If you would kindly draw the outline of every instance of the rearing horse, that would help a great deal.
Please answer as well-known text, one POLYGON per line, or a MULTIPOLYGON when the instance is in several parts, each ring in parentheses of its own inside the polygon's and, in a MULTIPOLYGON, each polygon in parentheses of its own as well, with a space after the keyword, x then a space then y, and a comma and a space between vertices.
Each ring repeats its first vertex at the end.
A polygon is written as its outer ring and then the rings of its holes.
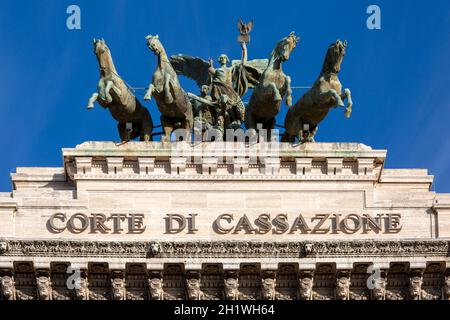
POLYGON ((275 122, 275 117, 278 113, 280 109, 282 100, 285 95, 286 99, 286 104, 290 107, 292 104, 291 80, 289 76, 285 75, 282 70, 282 63, 288 60, 292 51, 296 46, 300 39, 292 31, 290 35, 282 39, 277 43, 270 56, 268 65, 261 77, 258 84, 253 92, 246 110, 246 127, 249 129, 256 129, 258 124, 262 124, 262 128, 270 130, 274 128, 275 122))
POLYGON ((125 83, 118 74, 113 62, 110 50, 103 39, 94 39, 94 52, 98 60, 100 71, 100 79, 98 83, 97 90, 90 98, 88 104, 87 109, 93 109, 95 100, 103 107, 108 109, 115 120, 119 121, 118 126, 119 135, 122 141, 127 141, 139 137, 141 141, 150 141, 153 128, 153 123, 149 112, 130 91, 125 83))
POLYGON ((284 135, 282 141, 287 142, 294 142, 296 137, 301 142, 314 142, 314 137, 318 129, 318 125, 326 116, 331 108, 335 108, 339 106, 344 107, 343 99, 347 98, 347 106, 345 110, 345 117, 350 118, 353 103, 351 97, 351 92, 347 87, 342 94, 342 86, 338 78, 338 75, 347 45, 347 41, 342 42, 338 40, 328 48, 321 72, 313 87, 306 92, 294 106, 289 109, 285 119, 285 124, 286 130, 284 135))
POLYGON ((193 126, 193 114, 192 107, 187 95, 181 87, 176 73, 169 61, 165 50, 160 41, 158 36, 147 35, 146 39, 148 48, 158 57, 158 66, 152 77, 152 82, 149 86, 144 99, 149 100, 154 96, 159 110, 161 113, 161 123, 163 127, 165 136, 160 140, 169 142, 172 130, 180 128, 186 130, 186 136, 188 141, 189 139, 191 130, 193 126))

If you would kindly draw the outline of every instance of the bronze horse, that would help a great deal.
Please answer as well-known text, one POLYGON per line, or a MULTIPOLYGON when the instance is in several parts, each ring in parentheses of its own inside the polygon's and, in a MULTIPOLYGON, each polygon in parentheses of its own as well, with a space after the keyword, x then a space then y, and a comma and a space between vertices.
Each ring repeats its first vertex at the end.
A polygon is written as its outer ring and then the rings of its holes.
POLYGON ((140 141, 150 141, 153 128, 153 123, 149 112, 139 101, 129 89, 126 84, 118 74, 113 62, 110 50, 103 39, 94 39, 94 52, 98 60, 100 71, 100 78, 97 88, 97 92, 93 93, 89 100, 87 108, 94 109, 94 102, 97 101, 103 108, 108 108, 113 118, 119 122, 118 127, 119 135, 122 141, 128 141, 140 136, 140 141))
POLYGON ((186 136, 189 141, 190 135, 193 125, 193 114, 192 107, 187 95, 181 87, 176 72, 172 67, 165 50, 160 41, 158 36, 150 35, 146 37, 148 47, 158 58, 158 66, 152 77, 152 81, 145 95, 144 99, 149 100, 154 96, 159 110, 161 113, 161 121, 164 131, 164 135, 160 140, 168 142, 172 133, 175 129, 182 129, 186 130, 186 136))
POLYGON ((351 92, 347 87, 342 94, 342 86, 338 78, 338 75, 347 45, 347 41, 342 42, 338 40, 328 48, 321 72, 313 87, 306 92, 294 106, 289 109, 285 119, 285 126, 286 130, 284 135, 282 141, 287 142, 294 142, 296 137, 301 142, 314 142, 314 137, 318 129, 318 125, 326 116, 331 108, 334 108, 339 106, 344 107, 343 99, 347 99, 347 106, 345 110, 345 116, 349 119, 352 109, 352 105, 351 92))
POLYGON ((280 109, 283 97, 286 97, 286 103, 289 107, 292 105, 291 86, 291 81, 290 77, 284 74, 282 70, 282 63, 288 60, 291 53, 299 41, 299 37, 295 36, 293 31, 290 35, 282 39, 277 43, 270 56, 268 65, 259 80, 259 84, 255 87, 246 110, 246 117, 245 124, 248 129, 256 129, 258 124, 262 124, 262 128, 270 130, 274 128, 275 122, 275 117, 278 113, 280 109))

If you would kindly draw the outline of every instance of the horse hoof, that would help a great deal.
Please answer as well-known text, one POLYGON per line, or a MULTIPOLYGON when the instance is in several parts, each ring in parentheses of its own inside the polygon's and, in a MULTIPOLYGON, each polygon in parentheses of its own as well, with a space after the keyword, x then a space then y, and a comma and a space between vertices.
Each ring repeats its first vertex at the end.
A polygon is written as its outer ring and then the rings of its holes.
POLYGON ((344 115, 345 115, 346 118, 350 118, 351 114, 351 110, 346 110, 344 115))
POLYGON ((293 106, 292 105, 292 98, 286 98, 286 105, 289 107, 293 106))

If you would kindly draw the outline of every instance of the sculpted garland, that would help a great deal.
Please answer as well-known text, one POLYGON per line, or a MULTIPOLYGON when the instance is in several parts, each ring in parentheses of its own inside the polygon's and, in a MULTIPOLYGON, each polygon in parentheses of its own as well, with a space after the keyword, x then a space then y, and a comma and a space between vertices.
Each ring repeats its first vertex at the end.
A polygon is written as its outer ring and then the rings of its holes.
MULTIPOLYGON (((164 131, 160 141, 170 142, 174 132, 176 140, 191 141, 192 130, 201 134, 205 141, 224 140, 226 130, 253 129, 249 134, 255 134, 258 129, 274 130, 275 119, 280 110, 283 99, 289 108, 284 122, 285 130, 282 140, 286 142, 313 142, 319 126, 332 108, 345 107, 345 117, 350 117, 353 104, 349 88, 343 89, 338 77, 347 46, 347 42, 338 40, 329 46, 324 63, 318 78, 311 88, 292 106, 292 96, 291 77, 283 73, 282 66, 287 61, 300 40, 293 32, 277 42, 268 59, 260 59, 248 60, 247 45, 250 41, 250 32, 253 27, 253 21, 246 24, 239 19, 238 25, 239 35, 238 40, 242 50, 241 59, 230 61, 226 54, 221 54, 218 59, 220 67, 214 67, 212 58, 208 60, 184 54, 168 56, 157 34, 146 36, 147 46, 158 59, 157 67, 143 99, 148 101, 153 97, 161 114, 161 125, 164 131), (184 91, 178 79, 179 74, 194 80, 199 88, 199 95, 184 91), (247 106, 244 97, 249 90, 252 90, 247 106), (347 105, 342 101, 347 100, 347 105)), ((158 133, 153 133, 153 122, 149 112, 137 99, 132 88, 119 76, 112 60, 111 53, 104 40, 94 40, 94 52, 99 63, 100 77, 96 92, 89 99, 87 108, 92 109, 96 101, 103 107, 109 109, 114 119, 118 121, 119 137, 123 143, 139 137, 141 141, 149 141, 158 133)))

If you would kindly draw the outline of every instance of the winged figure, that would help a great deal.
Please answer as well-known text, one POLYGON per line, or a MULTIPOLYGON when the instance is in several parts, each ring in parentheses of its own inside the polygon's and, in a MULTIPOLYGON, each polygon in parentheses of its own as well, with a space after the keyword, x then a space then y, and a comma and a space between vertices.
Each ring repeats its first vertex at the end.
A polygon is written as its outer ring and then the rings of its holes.
POLYGON ((249 34, 253 27, 253 20, 246 24, 240 19, 238 21, 238 29, 240 34, 238 38, 238 42, 242 42, 246 43, 250 42, 250 38, 249 34))
MULTIPOLYGON (((217 118, 217 122, 211 125, 220 127, 223 129, 240 127, 245 118, 245 107, 241 99, 249 88, 253 88, 258 84, 258 80, 264 70, 267 66, 269 60, 258 60, 246 61, 246 52, 243 60, 234 60, 228 68, 229 58, 224 54, 220 55, 218 59, 220 67, 214 69, 212 60, 206 61, 200 58, 182 54, 170 56, 170 62, 177 74, 183 75, 195 81, 199 87, 208 86, 211 88, 211 103, 217 106, 221 110, 220 114, 217 118)), ((244 48, 246 43, 243 43, 244 48)), ((190 94, 191 98, 194 95, 190 94)))

